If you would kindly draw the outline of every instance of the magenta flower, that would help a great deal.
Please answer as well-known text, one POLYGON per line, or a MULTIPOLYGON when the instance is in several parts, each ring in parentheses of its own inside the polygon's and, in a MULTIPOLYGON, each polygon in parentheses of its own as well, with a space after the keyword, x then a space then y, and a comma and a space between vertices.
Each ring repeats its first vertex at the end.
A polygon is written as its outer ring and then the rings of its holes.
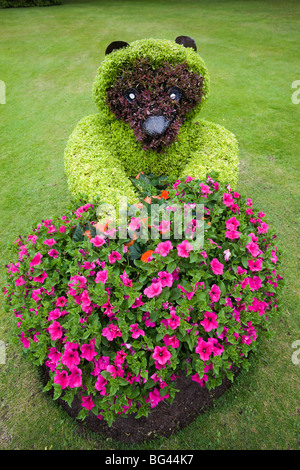
POLYGON ((172 287, 173 281, 173 275, 169 273, 166 271, 160 271, 158 274, 159 279, 161 283, 162 287, 167 287, 165 286, 172 287))
POLYGON ((48 246, 51 247, 55 244, 57 243, 53 238, 51 239, 45 239, 47 240, 43 241, 43 245, 44 244, 48 246))
POLYGON ((97 272, 96 278, 95 279, 95 283, 99 283, 100 282, 104 284, 105 284, 108 278, 107 270, 105 270, 97 272))
POLYGON ((120 261, 121 259, 121 255, 116 251, 112 251, 108 258, 110 263, 110 264, 114 264, 116 261, 120 261))
POLYGON ((137 323, 130 325, 130 330, 134 339, 136 339, 140 336, 144 336, 145 334, 145 332, 141 329, 139 327, 138 323, 137 323))
POLYGON ((198 344, 196 348, 195 347, 195 352, 199 354, 201 359, 204 361, 208 361, 211 354, 212 354, 213 350, 213 346, 211 343, 207 342, 204 341, 202 337, 199 337, 198 340, 198 344))
POLYGON ((80 363, 80 359, 79 355, 77 351, 71 348, 66 348, 62 357, 61 358, 61 363, 67 366, 70 370, 72 369, 80 363))
POLYGON ((60 385, 62 389, 65 389, 68 385, 69 380, 68 377, 67 371, 63 370, 63 371, 56 370, 56 374, 54 378, 54 383, 55 383, 60 385))
POLYGON ((158 297, 162 291, 162 285, 160 281, 156 281, 158 282, 152 282, 152 284, 148 287, 144 289, 144 294, 149 298, 158 297))
POLYGON ((223 273, 223 271, 224 265, 221 263, 215 258, 211 261, 210 265, 214 274, 218 275, 222 275, 223 273))
POLYGON ((43 283, 48 276, 48 274, 44 271, 41 275, 33 278, 33 281, 43 283))
POLYGON ((95 344, 95 339, 92 339, 89 344, 83 344, 80 349, 82 354, 81 353, 81 357, 89 361, 92 361, 95 356, 97 356, 97 353, 94 348, 95 344))
POLYGON ((240 224, 240 222, 234 217, 232 217, 226 221, 226 226, 227 230, 236 230, 237 228, 240 224))
POLYGON ((128 275, 127 274, 125 270, 124 270, 122 275, 120 275, 120 277, 122 281, 124 286, 132 287, 132 280, 130 280, 128 275))
POLYGON ((93 403, 92 396, 91 395, 84 397, 83 395, 82 400, 81 406, 87 409, 88 410, 90 410, 96 405, 93 403))
POLYGON ((204 319, 205 320, 200 321, 200 324, 203 326, 205 331, 208 332, 214 329, 218 328, 217 315, 213 312, 205 312, 204 319))
POLYGON ((72 371, 71 369, 71 373, 69 376, 69 387, 72 388, 81 387, 82 383, 82 370, 76 367, 73 367, 72 371))
POLYGON ((242 232, 237 231, 233 229, 234 230, 231 230, 225 231, 225 237, 231 239, 231 240, 238 239, 240 237, 241 233, 242 232))
POLYGON ((101 396, 105 395, 106 391, 106 387, 107 381, 102 375, 99 375, 97 378, 95 385, 95 389, 99 391, 101 396))
POLYGON ((166 241, 164 242, 160 242, 154 251, 154 253, 158 253, 159 254, 163 257, 166 257, 173 248, 173 246, 171 242, 170 241, 166 241))
POLYGON ((23 330, 21 333, 20 339, 22 343, 24 348, 29 348, 30 346, 30 340, 26 337, 25 336, 23 330))
POLYGON ((167 333, 163 338, 163 340, 166 346, 170 346, 174 348, 178 348, 179 346, 179 342, 178 338, 174 335, 173 336, 169 336, 167 333))
POLYGON ((216 284, 214 284, 211 289, 209 293, 212 302, 217 302, 219 300, 221 292, 219 288, 216 284))
POLYGON ((268 224, 264 222, 261 222, 260 226, 257 228, 257 232, 260 234, 268 233, 267 232, 268 228, 268 224))
POLYGON ((68 302, 68 300, 63 296, 59 297, 58 297, 56 302, 56 306, 59 307, 64 307, 64 304, 65 306, 68 302))
POLYGON ((128 228, 132 231, 138 230, 140 227, 140 220, 141 219, 132 217, 130 222, 128 226, 128 228))
POLYGON ((112 341, 114 338, 118 337, 122 337, 122 334, 118 326, 114 324, 110 323, 107 327, 103 328, 102 332, 102 336, 104 336, 106 337, 108 341, 112 341))
POLYGON ((57 250, 53 249, 52 249, 48 251, 48 254, 50 257, 57 258, 59 253, 57 250))
POLYGON ((101 237, 97 235, 95 237, 90 239, 90 241, 94 246, 98 248, 102 246, 105 242, 105 238, 101 237))
POLYGON ((232 195, 229 193, 224 193, 223 196, 223 204, 224 204, 228 207, 232 206, 234 204, 234 200, 232 195))
POLYGON ((185 239, 182 243, 177 245, 178 256, 188 258, 189 256, 189 252, 194 249, 193 248, 191 244, 186 240, 185 239))
POLYGON ((59 322, 55 321, 53 321, 53 322, 48 328, 51 338, 51 340, 55 341, 56 340, 62 338, 63 332, 62 327, 59 322))
POLYGON ((169 352, 165 346, 161 347, 159 346, 155 346, 154 351, 153 355, 152 353, 152 358, 160 365, 164 365, 171 357, 171 353, 169 352))
POLYGON ((171 317, 168 319, 167 320, 167 325, 172 329, 176 329, 180 324, 180 317, 176 315, 173 313, 171 313, 171 317))
POLYGON ((193 375, 191 375, 191 379, 196 382, 198 383, 202 386, 204 386, 204 384, 208 379, 208 377, 205 373, 201 379, 200 378, 200 377, 198 373, 197 373, 193 375))
POLYGON ((30 267, 36 266, 40 264, 41 262, 41 260, 43 256, 38 252, 38 253, 35 254, 35 255, 30 262, 30 267))
POLYGON ((261 258, 257 258, 257 259, 248 260, 248 265, 251 271, 258 271, 262 270, 262 264, 263 260, 261 258))
POLYGON ((246 248, 249 252, 254 258, 258 256, 261 252, 258 245, 254 242, 253 241, 246 245, 246 248))

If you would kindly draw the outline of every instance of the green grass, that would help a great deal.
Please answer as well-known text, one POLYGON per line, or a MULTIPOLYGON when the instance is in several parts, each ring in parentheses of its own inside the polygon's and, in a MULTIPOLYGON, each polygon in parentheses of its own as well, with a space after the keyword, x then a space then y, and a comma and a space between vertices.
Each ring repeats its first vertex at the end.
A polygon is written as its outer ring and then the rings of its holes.
MULTIPOLYGON (((107 46, 113 40, 131 41, 148 37, 173 39, 182 34, 193 36, 211 75, 211 95, 202 112, 202 117, 223 125, 236 134, 240 147, 240 172, 238 190, 254 200, 255 205, 267 213, 269 223, 278 233, 278 244, 283 252, 286 286, 282 300, 283 306, 282 315, 273 323, 274 339, 260 342, 260 356, 252 358, 250 371, 239 376, 229 391, 216 402, 215 406, 184 430, 167 439, 159 439, 132 449, 297 449, 299 444, 299 400, 300 366, 291 362, 293 341, 300 340, 299 321, 298 241, 299 233, 299 141, 300 106, 292 103, 292 82, 300 79, 299 47, 300 37, 300 5, 298 1, 165 1, 66 1, 60 7, 0 10, 1 35, 0 52, 0 79, 6 83, 6 104, 0 106, 1 210, 0 216, 1 256, 1 285, 4 277, 4 263, 9 261, 6 245, 41 219, 63 211, 70 197, 66 184, 63 162, 63 153, 68 137, 81 118, 96 111, 92 98, 92 83, 107 46)), ((0 449, 125 449, 125 445, 103 438, 80 427, 41 392, 42 386, 37 370, 24 359, 21 348, 9 344, 12 319, 0 312, 0 340, 6 342, 6 363, 0 365, 0 449)))

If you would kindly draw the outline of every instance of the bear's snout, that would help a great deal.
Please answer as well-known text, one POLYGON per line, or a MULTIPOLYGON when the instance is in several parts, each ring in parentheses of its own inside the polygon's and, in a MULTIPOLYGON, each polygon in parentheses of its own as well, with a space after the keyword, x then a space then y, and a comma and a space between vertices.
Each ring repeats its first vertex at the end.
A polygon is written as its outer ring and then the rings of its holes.
POLYGON ((171 121, 161 115, 157 116, 151 116, 147 118, 143 125, 144 130, 148 135, 152 137, 156 137, 164 134, 165 132, 168 128, 171 122, 171 121))

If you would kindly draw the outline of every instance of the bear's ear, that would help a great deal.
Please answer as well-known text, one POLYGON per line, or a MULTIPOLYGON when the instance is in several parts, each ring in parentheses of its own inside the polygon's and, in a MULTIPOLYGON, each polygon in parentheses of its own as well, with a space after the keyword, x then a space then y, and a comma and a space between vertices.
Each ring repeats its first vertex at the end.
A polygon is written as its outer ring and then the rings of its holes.
POLYGON ((178 36, 175 40, 176 43, 184 46, 185 47, 190 47, 197 51, 197 48, 195 40, 193 38, 186 36, 178 36))
POLYGON ((126 42, 122 41, 113 41, 113 42, 109 44, 110 45, 106 48, 105 55, 106 55, 110 54, 112 51, 117 50, 128 46, 130 45, 126 42))

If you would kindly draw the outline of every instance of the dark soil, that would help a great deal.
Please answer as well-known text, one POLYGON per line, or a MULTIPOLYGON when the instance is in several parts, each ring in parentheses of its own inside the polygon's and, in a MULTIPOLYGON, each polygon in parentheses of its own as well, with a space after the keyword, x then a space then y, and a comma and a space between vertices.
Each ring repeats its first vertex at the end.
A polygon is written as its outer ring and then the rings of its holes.
MULTIPOLYGON (((168 437, 189 425, 199 414, 203 414, 214 402, 218 398, 230 387, 231 383, 228 379, 224 379, 223 383, 213 390, 208 391, 206 387, 202 387, 197 383, 186 377, 182 376, 176 380, 176 388, 180 390, 176 394, 172 404, 165 401, 160 402, 156 407, 151 410, 147 418, 143 417, 136 419, 134 414, 129 415, 127 418, 123 417, 117 418, 110 428, 104 420, 99 420, 91 411, 84 422, 91 431, 98 433, 107 438, 108 437, 128 444, 139 443, 154 439, 160 436, 168 437)), ((71 417, 76 418, 81 408, 81 399, 75 395, 71 408, 65 401, 61 399, 56 400, 61 406, 71 417)), ((49 378, 47 368, 45 365, 42 369, 43 380, 46 384, 49 378)))

